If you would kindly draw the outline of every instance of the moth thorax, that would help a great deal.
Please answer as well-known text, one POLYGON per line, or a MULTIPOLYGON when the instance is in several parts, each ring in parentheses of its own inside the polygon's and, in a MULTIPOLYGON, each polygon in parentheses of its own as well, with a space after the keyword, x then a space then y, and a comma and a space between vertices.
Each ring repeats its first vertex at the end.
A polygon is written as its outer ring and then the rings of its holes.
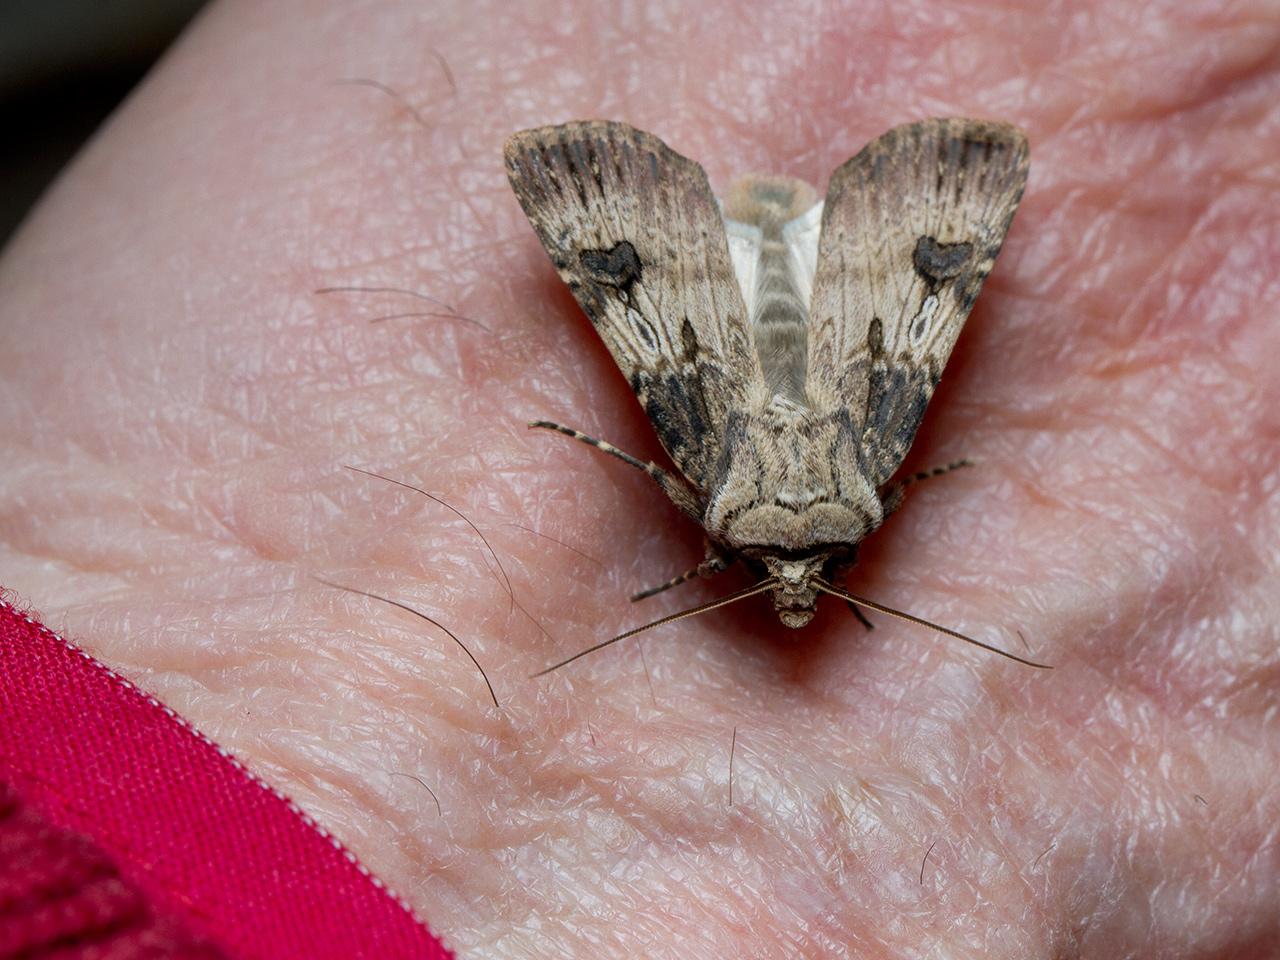
POLYGON ((766 556, 761 558, 768 574, 778 582, 772 593, 775 609, 782 623, 791 628, 799 628, 807 625, 814 616, 818 593, 815 582, 828 558, 826 554, 818 554, 802 558, 785 558, 766 556))
POLYGON ((733 183, 724 199, 724 215, 733 220, 759 227, 767 238, 779 237, 783 226, 806 212, 819 201, 815 189, 802 180, 781 176, 751 175, 742 178, 733 183))

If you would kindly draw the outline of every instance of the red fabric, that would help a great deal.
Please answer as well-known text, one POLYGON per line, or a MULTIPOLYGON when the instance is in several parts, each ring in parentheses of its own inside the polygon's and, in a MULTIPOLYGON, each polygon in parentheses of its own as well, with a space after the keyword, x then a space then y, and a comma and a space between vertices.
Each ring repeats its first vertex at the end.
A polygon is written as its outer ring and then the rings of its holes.
POLYGON ((163 913, 181 917, 198 936, 212 940, 236 960, 350 960, 354 958, 444 960, 452 955, 333 838, 170 710, 59 637, 0 600, 0 781, 8 782, 53 825, 87 835, 163 913))
POLYGON ((161 914, 138 887, 122 878, 112 859, 83 836, 52 825, 5 784, 0 784, 0 957, 4 960, 68 960, 91 957, 97 960, 227 960, 226 955, 214 945, 193 934, 179 918, 161 914))

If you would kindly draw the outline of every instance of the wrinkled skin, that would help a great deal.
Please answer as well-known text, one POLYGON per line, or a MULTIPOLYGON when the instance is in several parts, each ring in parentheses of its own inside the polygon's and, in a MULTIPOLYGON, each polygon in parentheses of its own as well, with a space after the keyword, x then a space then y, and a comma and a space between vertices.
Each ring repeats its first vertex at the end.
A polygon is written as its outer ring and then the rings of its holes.
POLYGON ((612 14, 610 4, 326 4, 299 2, 215 5, 71 169, 9 248, 0 273, 0 580, 51 625, 166 700, 331 828, 463 954, 474 957, 1272 957, 1280 955, 1280 587, 1279 281, 1280 31, 1274 3, 1090 1, 1056 8, 906 0, 753 11, 668 2, 612 14), (700 535, 639 472, 523 423, 544 415, 576 425, 644 458, 661 455, 640 411, 547 261, 504 181, 499 146, 514 128, 581 117, 628 119, 704 162, 717 186, 750 169, 786 172, 815 182, 889 125, 929 114, 975 114, 1021 123, 1033 142, 1031 183, 1005 250, 949 365, 907 469, 973 457, 979 466, 924 484, 862 550, 850 588, 1055 664, 1038 672, 879 616, 870 635, 831 597, 803 632, 781 628, 762 596, 609 649, 537 681, 531 672, 615 631, 745 585, 740 570, 630 608, 624 597, 698 561, 700 535), (390 607, 317 584, 316 575, 398 597, 445 621, 489 668, 501 712, 462 652, 438 631, 390 607), (341 466, 349 463, 421 483, 464 511, 486 532, 527 615, 515 609, 471 530, 440 505, 341 466), (314 294, 329 285, 400 286, 445 301, 488 329, 444 316, 367 321, 438 306, 397 293, 314 294), (356 76, 402 91, 418 115, 372 87, 333 83, 356 76))

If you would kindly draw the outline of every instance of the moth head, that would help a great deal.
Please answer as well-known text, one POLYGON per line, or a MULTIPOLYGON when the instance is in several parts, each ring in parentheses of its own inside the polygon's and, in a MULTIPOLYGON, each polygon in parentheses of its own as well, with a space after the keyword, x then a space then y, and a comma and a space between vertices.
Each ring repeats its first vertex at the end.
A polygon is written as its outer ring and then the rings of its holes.
POLYGON ((784 556, 765 554, 758 557, 768 575, 775 583, 772 589, 774 606, 782 623, 790 628, 800 628, 808 624, 814 616, 819 590, 817 584, 830 557, 830 553, 822 552, 803 556, 784 556))

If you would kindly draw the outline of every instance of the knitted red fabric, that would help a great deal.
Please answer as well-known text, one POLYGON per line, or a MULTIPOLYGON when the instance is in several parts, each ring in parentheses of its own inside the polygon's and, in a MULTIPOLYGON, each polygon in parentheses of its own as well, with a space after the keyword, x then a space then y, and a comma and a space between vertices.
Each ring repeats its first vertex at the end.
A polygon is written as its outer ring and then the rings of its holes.
MULTIPOLYGON (((0 782, 9 783, 38 814, 37 820, 22 819, 29 811, 11 810, 15 838, 45 836, 38 825, 84 835, 97 847, 67 847, 79 855, 51 872, 22 874, 17 860, 0 849, 0 915, 45 881, 46 902, 80 915, 36 922, 64 924, 71 939, 54 943, 61 952, 1 952, 38 960, 107 956, 76 942, 76 930, 95 930, 94 912, 190 948, 183 956, 215 958, 214 945, 235 960, 360 960, 442 960, 451 956, 421 923, 329 835, 169 709, 9 605, 0 601, 0 782)), ((169 957, 158 946, 156 952, 122 953, 120 957, 169 957)), ((24 907, 16 916, 25 920, 34 914, 24 907)))
POLYGON ((196 936, 176 917, 160 915, 137 886, 123 879, 109 857, 84 837, 49 823, 8 786, 0 783, 0 957, 4 960, 45 960, 90 956, 104 960, 225 960, 225 954, 214 945, 196 936))

